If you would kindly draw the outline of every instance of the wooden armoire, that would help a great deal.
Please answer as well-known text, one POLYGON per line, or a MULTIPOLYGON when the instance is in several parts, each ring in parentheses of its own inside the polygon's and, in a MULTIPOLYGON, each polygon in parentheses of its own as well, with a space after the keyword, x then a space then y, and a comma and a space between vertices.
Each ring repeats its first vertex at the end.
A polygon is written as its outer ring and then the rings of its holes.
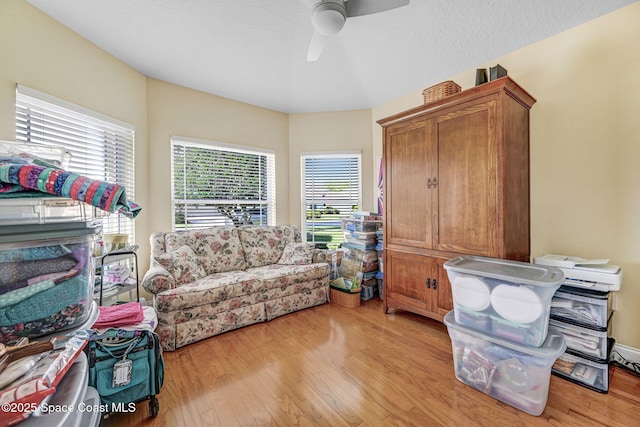
POLYGON ((529 166, 529 111, 536 100, 509 77, 504 77, 377 121, 383 128, 384 190, 384 310, 402 309, 440 320, 453 306, 450 283, 443 265, 447 260, 464 253, 529 262, 530 249, 529 166))

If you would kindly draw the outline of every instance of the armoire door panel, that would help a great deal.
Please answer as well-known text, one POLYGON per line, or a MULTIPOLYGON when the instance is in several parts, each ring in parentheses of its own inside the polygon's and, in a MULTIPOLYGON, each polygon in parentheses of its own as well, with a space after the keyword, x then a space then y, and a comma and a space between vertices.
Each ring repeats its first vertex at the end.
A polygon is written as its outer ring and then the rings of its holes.
POLYGON ((428 197, 429 193, 428 183, 430 178, 435 177, 434 164, 435 142, 432 137, 434 130, 433 121, 422 121, 412 126, 391 130, 388 136, 388 141, 385 147, 385 154, 387 167, 385 173, 386 187, 394 190, 387 193, 385 211, 390 215, 385 237, 391 243, 428 248, 432 247, 432 232, 431 219, 433 215, 433 207, 431 201, 428 197))
POLYGON ((431 272, 432 264, 429 259, 423 256, 401 252, 392 251, 388 251, 385 255, 385 285, 389 284, 385 292, 388 292, 388 298, 397 300, 404 304, 408 303, 421 309, 426 310, 431 310, 430 303, 431 289, 427 287, 427 280, 432 276, 431 272))
POLYGON ((437 203, 438 219, 435 235, 435 249, 491 256, 494 252, 496 213, 496 160, 495 101, 490 101, 440 117, 437 124, 438 144, 438 199, 437 203))

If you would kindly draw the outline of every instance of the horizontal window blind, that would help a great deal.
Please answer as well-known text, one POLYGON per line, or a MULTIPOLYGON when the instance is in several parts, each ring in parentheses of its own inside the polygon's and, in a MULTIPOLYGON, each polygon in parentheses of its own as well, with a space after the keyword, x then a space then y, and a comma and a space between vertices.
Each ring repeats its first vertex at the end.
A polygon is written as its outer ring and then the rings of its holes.
POLYGON ((235 146, 180 137, 172 137, 172 177, 173 189, 174 229, 187 229, 208 227, 214 225, 240 225, 244 224, 275 225, 275 154, 269 151, 235 146))
POLYGON ((325 243, 330 248, 337 248, 343 241, 343 236, 341 228, 341 219, 350 217, 354 210, 358 210, 361 204, 361 153, 347 153, 317 154, 305 154, 301 155, 303 202, 303 227, 308 241, 316 243, 325 243))
MULTIPOLYGON (((71 155, 67 170, 90 178, 119 184, 125 187, 128 199, 135 200, 134 142, 135 128, 131 125, 68 102, 23 86, 18 84, 16 94, 16 142, 61 146, 69 151, 71 155)), ((135 230, 133 220, 114 213, 103 218, 103 233, 121 233, 129 235, 129 243, 135 242, 135 230)))

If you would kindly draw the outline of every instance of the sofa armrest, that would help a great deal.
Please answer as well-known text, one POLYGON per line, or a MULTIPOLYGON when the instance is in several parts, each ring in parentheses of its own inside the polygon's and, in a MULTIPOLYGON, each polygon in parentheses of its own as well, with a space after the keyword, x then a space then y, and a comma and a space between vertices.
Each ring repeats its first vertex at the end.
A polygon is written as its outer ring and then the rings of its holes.
POLYGON ((157 266, 151 266, 142 279, 142 285, 145 290, 154 295, 167 290, 176 288, 177 284, 174 276, 161 266, 155 265, 157 266))

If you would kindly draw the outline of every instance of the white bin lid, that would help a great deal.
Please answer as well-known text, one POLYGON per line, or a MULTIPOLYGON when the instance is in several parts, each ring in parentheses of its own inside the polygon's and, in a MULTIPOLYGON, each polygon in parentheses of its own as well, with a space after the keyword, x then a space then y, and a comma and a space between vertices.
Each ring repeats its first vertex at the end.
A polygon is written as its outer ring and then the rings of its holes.
POLYGON ((451 259, 444 264, 445 270, 497 279, 522 284, 544 287, 559 287, 564 281, 565 277, 563 271, 558 268, 516 261, 491 258, 469 255, 465 255, 451 259))
POLYGON ((456 322, 454 312, 455 311, 451 311, 445 315, 444 320, 445 325, 451 330, 456 330, 492 343, 535 357, 547 359, 555 359, 565 352, 566 348, 566 343, 563 335, 560 330, 553 326, 549 326, 546 339, 540 347, 533 347, 520 344, 504 339, 494 335, 470 328, 456 322))
POLYGON ((48 224, 31 224, 3 226, 0 229, 0 243, 10 243, 65 238, 87 236, 97 234, 101 231, 102 227, 99 223, 79 222, 54 223, 48 224))

